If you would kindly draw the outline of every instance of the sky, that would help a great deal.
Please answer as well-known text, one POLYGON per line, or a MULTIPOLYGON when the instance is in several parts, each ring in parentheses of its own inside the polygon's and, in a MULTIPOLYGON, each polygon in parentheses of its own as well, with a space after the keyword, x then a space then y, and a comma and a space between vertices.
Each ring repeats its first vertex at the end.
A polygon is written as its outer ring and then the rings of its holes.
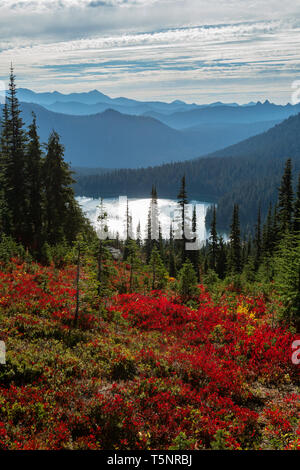
POLYGON ((0 0, 0 80, 6 81, 11 61, 14 65, 18 86, 38 91, 58 91, 66 93, 96 89, 112 97, 124 96, 141 100, 153 100, 172 101, 177 99, 202 104, 216 101, 244 103, 266 99, 278 103, 290 102, 296 87, 300 86, 300 0, 85 0, 0 0))

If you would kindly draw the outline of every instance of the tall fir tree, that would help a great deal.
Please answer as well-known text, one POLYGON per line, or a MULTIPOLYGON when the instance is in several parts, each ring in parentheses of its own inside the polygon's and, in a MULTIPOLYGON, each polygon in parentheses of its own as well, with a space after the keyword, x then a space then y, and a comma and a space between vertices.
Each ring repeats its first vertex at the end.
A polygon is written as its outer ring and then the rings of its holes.
POLYGON ((101 295, 102 285, 102 281, 103 259, 103 243, 109 236, 107 222, 108 215, 105 209, 104 205, 103 198, 101 198, 99 206, 99 213, 97 219, 99 225, 97 233, 99 239, 97 253, 97 291, 99 296, 101 295))
POLYGON ((261 207, 259 206, 257 218, 257 223, 255 228, 254 247, 255 250, 254 255, 254 265, 256 271, 259 267, 261 262, 262 252, 262 245, 261 224, 261 207))
POLYGON ((7 96, 7 107, 4 122, 5 148, 5 196, 7 208, 7 231, 18 241, 23 243, 28 247, 30 230, 29 227, 28 208, 29 204, 28 195, 28 186, 29 184, 26 163, 26 148, 27 136, 24 128, 17 92, 13 68, 11 67, 9 83, 9 88, 7 96))
POLYGON ((273 249, 275 249, 280 241, 281 237, 280 226, 280 222, 278 214, 278 209, 276 205, 275 204, 273 212, 272 227, 273 247, 273 249))
POLYGON ((226 250, 226 246, 224 240, 222 236, 221 235, 218 239, 218 251, 216 267, 216 272, 218 275, 220 279, 224 279, 226 275, 227 261, 226 250))
POLYGON ((169 258, 168 263, 169 273, 170 277, 175 277, 176 275, 176 270, 175 253, 174 240, 173 229, 173 225, 171 221, 170 226, 169 245, 169 258))
POLYGON ((141 247, 142 245, 141 227, 140 221, 139 220, 136 230, 136 240, 138 247, 141 247))
POLYGON ((279 213, 278 211, 279 226, 281 234, 283 234, 290 231, 292 227, 293 207, 293 199, 292 176, 292 163, 290 157, 286 162, 284 172, 279 190, 278 201, 278 205, 279 213))
POLYGON ((146 240, 145 242, 146 260, 147 264, 149 263, 152 251, 154 246, 159 247, 159 240, 160 236, 159 231, 159 217, 157 197, 157 190, 154 184, 151 191, 151 198, 148 212, 146 240))
POLYGON ((9 229, 11 225, 10 215, 8 210, 7 203, 7 190, 8 192, 7 183, 7 164, 9 153, 10 131, 8 110, 7 99, 3 107, 3 112, 1 122, 0 150, 0 233, 9 233, 9 229))
POLYGON ((300 173, 298 176, 298 180, 297 189, 296 198, 294 206, 294 213, 293 228, 294 232, 299 233, 300 231, 300 173))
POLYGON ((216 208, 214 205, 213 209, 213 213, 211 225, 210 230, 209 244, 208 248, 209 252, 209 265, 210 269, 212 269, 216 271, 217 264, 218 248, 218 237, 216 223, 216 208))
POLYGON ((273 253, 274 245, 273 223, 272 208, 272 204, 270 203, 266 221, 263 227, 262 238, 262 248, 263 256, 265 257, 269 257, 273 253))
POLYGON ((158 248, 154 245, 151 255, 149 263, 150 269, 151 267, 152 283, 152 290, 158 289, 162 289, 165 285, 167 280, 167 273, 163 262, 160 255, 158 248))
POLYGON ((180 218, 179 225, 180 223, 181 240, 176 241, 178 246, 181 258, 181 264, 183 264, 187 257, 185 246, 187 239, 185 234, 186 230, 186 206, 188 203, 186 188, 186 179, 184 174, 181 180, 180 190, 177 196, 177 200, 180 208, 180 218))
MULTIPOLYGON (((190 250, 187 251, 187 257, 189 258, 193 265, 195 271, 197 275, 198 280, 200 279, 199 264, 199 242, 196 235, 193 239, 192 241, 194 245, 194 249, 190 250)), ((196 205, 193 206, 192 219, 192 230, 193 234, 197 234, 197 214, 196 205)))
POLYGON ((240 232, 239 211, 239 207, 236 203, 234 206, 231 226, 230 237, 229 260, 229 268, 231 272, 236 273, 241 273, 241 243, 240 232))
POLYGON ((33 121, 29 127, 28 136, 29 137, 26 156, 27 160, 28 177, 29 185, 28 189, 29 193, 28 197, 29 199, 28 212, 30 224, 30 244, 33 251, 39 255, 41 254, 41 249, 43 242, 43 237, 44 233, 43 228, 44 210, 45 204, 43 186, 42 166, 43 164, 42 153, 39 138, 37 131, 36 117, 33 112, 33 121))
POLYGON ((59 135, 54 130, 50 136, 46 148, 47 152, 43 167, 43 173, 45 189, 45 212, 46 224, 47 242, 52 245, 62 242, 67 238, 76 235, 74 232, 76 223, 80 224, 77 230, 80 230, 81 215, 75 200, 72 185, 74 182, 71 171, 68 164, 64 160, 64 148, 60 141, 59 135))
POLYGON ((129 207, 129 203, 127 199, 126 210, 126 241, 134 239, 133 238, 133 233, 132 220, 132 216, 129 207))

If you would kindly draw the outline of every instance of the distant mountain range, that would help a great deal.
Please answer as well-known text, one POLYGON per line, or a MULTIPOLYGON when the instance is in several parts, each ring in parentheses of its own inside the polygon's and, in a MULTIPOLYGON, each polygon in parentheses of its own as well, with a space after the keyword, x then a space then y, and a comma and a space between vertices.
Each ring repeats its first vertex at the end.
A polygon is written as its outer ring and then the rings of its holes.
MULTIPOLYGON (((135 168, 192 158, 198 156, 202 145, 202 135, 196 132, 189 133, 172 129, 159 121, 149 117, 125 115, 113 110, 108 110, 102 113, 88 116, 73 116, 50 112, 38 104, 22 103, 21 108, 24 121, 29 124, 32 119, 32 111, 36 112, 39 135, 42 141, 46 141, 53 128, 61 135, 62 142, 65 146, 65 159, 74 166, 79 166, 113 168, 135 168)), ((211 150, 222 147, 219 145, 213 145, 211 150)), ((207 143, 204 142, 203 151, 207 151, 207 143)))
POLYGON ((86 93, 74 93, 66 95, 57 92, 37 93, 30 90, 20 88, 17 93, 22 107, 24 121, 28 125, 32 119, 32 111, 36 112, 41 140, 46 141, 52 128, 58 132, 65 147, 65 159, 74 166, 93 168, 136 168, 159 165, 164 163, 180 161, 203 156, 222 149, 268 130, 288 117, 297 114, 300 110, 300 105, 279 106, 266 101, 241 106, 235 103, 225 104, 218 102, 207 105, 188 104, 178 100, 168 103, 153 101, 146 102, 125 98, 112 98, 96 90, 86 93))
MULTIPOLYGON (((223 106, 223 102, 217 102, 207 105, 188 104, 180 100, 176 100, 170 103, 155 101, 139 101, 122 97, 116 98, 112 98, 96 90, 88 92, 80 93, 63 94, 55 91, 53 92, 37 93, 28 89, 20 88, 18 92, 19 101, 39 104, 54 112, 60 112, 65 114, 82 115, 95 114, 109 109, 113 109, 122 113, 141 115, 149 111, 167 114, 201 108, 223 106)), ((228 106, 238 107, 238 103, 230 103, 228 106)))
POLYGON ((19 100, 23 102, 39 104, 49 110, 55 112, 73 115, 89 115, 101 113, 108 109, 112 109, 121 113, 131 115, 143 115, 157 119, 171 127, 178 129, 183 129, 196 126, 203 123, 245 123, 267 121, 283 120, 300 112, 300 104, 295 106, 288 104, 284 106, 272 104, 268 101, 256 103, 252 102, 245 105, 234 103, 225 104, 220 101, 206 105, 188 104, 180 100, 169 103, 157 101, 140 101, 122 97, 112 98, 96 90, 84 93, 78 93, 64 94, 57 92, 36 93, 28 89, 20 88, 18 92, 19 100))
POLYGON ((112 99, 96 90, 88 93, 74 93, 67 96, 57 92, 49 93, 35 93, 26 89, 18 89, 18 96, 21 101, 24 121, 29 124, 32 118, 32 111, 36 112, 41 140, 46 141, 51 130, 55 129, 60 135, 65 148, 65 159, 74 166, 97 168, 136 168, 165 163, 186 160, 211 153, 268 130, 288 116, 297 112, 297 106, 277 106, 268 102, 241 106, 234 103, 227 105, 218 102, 208 106, 199 106, 178 101, 172 103, 154 102, 141 102, 124 98, 112 99), (74 107, 81 107, 82 115, 65 114, 61 112, 67 107, 71 113, 74 107), (90 114, 97 109, 101 109, 100 113, 90 114), (129 109, 131 114, 125 114, 129 109), (144 113, 146 107, 148 112, 144 113), (102 103, 97 102, 101 99, 102 103))
POLYGON ((112 98, 96 90, 83 93, 72 93, 67 95, 57 92, 36 93, 27 89, 19 88, 18 93, 19 101, 39 104, 52 111, 66 114, 79 115, 87 115, 100 113, 108 109, 112 109, 125 114, 141 115, 149 111, 155 111, 161 113, 171 114, 177 111, 190 110, 199 107, 195 104, 188 104, 178 100, 171 103, 167 103, 155 101, 149 102, 142 102, 135 100, 122 97, 116 98, 112 98))
POLYGON ((300 112, 300 104, 296 105, 287 104, 286 106, 276 105, 267 101, 263 103, 258 102, 256 105, 239 106, 221 105, 214 107, 208 107, 173 113, 167 116, 157 112, 147 112, 145 115, 153 117, 159 120, 169 126, 176 129, 183 129, 192 128, 197 129, 204 125, 209 123, 214 125, 226 123, 227 124, 246 124, 270 121, 281 121, 300 112))

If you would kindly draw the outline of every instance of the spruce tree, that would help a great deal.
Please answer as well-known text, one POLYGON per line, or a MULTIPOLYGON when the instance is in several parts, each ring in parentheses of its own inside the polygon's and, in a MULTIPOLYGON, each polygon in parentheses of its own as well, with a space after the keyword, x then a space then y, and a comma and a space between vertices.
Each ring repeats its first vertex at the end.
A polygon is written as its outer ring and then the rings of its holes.
POLYGON ((229 267, 233 273, 241 273, 241 247, 240 232, 239 211, 239 207, 236 203, 234 206, 231 226, 230 237, 229 267))
POLYGON ((68 164, 64 160, 64 148, 60 141, 59 136, 54 130, 50 136, 46 148, 47 152, 43 167, 43 173, 45 189, 45 212, 46 226, 47 242, 52 245, 62 242, 66 239, 76 235, 75 229, 75 225, 78 224, 77 231, 79 231, 82 223, 82 215, 75 200, 72 185, 74 182, 71 171, 68 164))
POLYGON ((216 208, 214 205, 213 209, 213 213, 210 231, 209 244, 209 265, 210 269, 216 271, 217 264, 218 248, 218 237, 216 225, 216 208))
POLYGON ((43 182, 42 173, 42 164, 43 164, 41 148, 37 131, 36 118, 35 114, 33 112, 33 121, 29 127, 29 131, 28 133, 29 139, 27 147, 27 165, 29 186, 28 189, 29 194, 28 197, 29 201, 28 210, 30 225, 30 244, 33 251, 40 255, 43 239, 43 222, 44 200, 43 182))
POLYGON ((180 215, 180 230, 182 238, 180 241, 179 239, 177 244, 178 244, 181 257, 181 263, 185 263, 184 262, 187 256, 186 255, 185 245, 187 241, 185 233, 186 223, 186 214, 185 207, 188 203, 188 201, 186 189, 186 180, 185 175, 184 175, 181 180, 181 184, 179 192, 177 196, 177 198, 180 209, 181 214, 180 215))
POLYGON ((266 221, 263 228, 262 239, 262 249, 263 255, 264 257, 268 257, 273 253, 274 243, 273 225, 272 216, 272 204, 270 203, 266 221))
POLYGON ((141 229, 141 225, 139 220, 136 231, 136 238, 137 244, 140 248, 142 246, 141 229))
POLYGON ((152 248, 151 231, 151 204, 148 211, 147 221, 146 234, 145 243, 146 263, 148 264, 150 260, 152 248))
POLYGON ((216 271, 220 279, 224 279, 226 275, 227 258, 226 253, 226 248, 223 237, 221 235, 218 239, 218 253, 216 267, 216 271))
POLYGON ((26 165, 26 146, 27 136, 25 131, 18 99, 13 68, 11 67, 9 86, 7 97, 7 107, 5 111, 4 133, 5 139, 5 178, 6 182, 5 196, 7 207, 8 222, 7 230, 17 241, 22 242, 28 246, 30 228, 29 230, 28 208, 29 204, 28 197, 28 175, 26 165))
POLYGON ((278 207, 279 211, 278 213, 279 223, 279 227, 281 234, 283 234, 290 231, 292 227, 293 205, 293 199, 292 176, 292 165, 290 157, 286 162, 284 172, 279 190, 278 201, 278 207))
POLYGON ((193 206, 192 224, 192 229, 193 233, 196 233, 197 229, 197 216, 196 205, 193 206))
POLYGON ((151 199, 148 212, 146 242, 145 241, 146 259, 146 263, 148 264, 150 260, 152 250, 154 246, 158 247, 159 243, 158 244, 159 238, 159 218, 157 196, 157 190, 154 184, 151 191, 151 199))
POLYGON ((141 260, 138 246, 135 241, 136 240, 129 239, 127 242, 127 252, 128 254, 126 259, 128 263, 129 261, 130 266, 129 287, 129 291, 130 293, 134 292, 138 285, 138 281, 136 273, 140 267, 141 260))
POLYGON ((160 222, 159 224, 159 235, 158 244, 158 248, 160 255, 160 256, 164 263, 165 261, 165 255, 164 242, 162 232, 162 228, 160 222))
POLYGON ((179 291, 182 298, 184 302, 188 301, 199 294, 199 291, 197 287, 197 276, 190 260, 188 259, 183 265, 180 271, 179 276, 180 283, 179 284, 179 291))
POLYGON ((262 251, 262 246, 261 225, 261 210, 260 206, 259 206, 257 218, 257 223, 255 229, 254 247, 255 251, 254 256, 254 265, 256 272, 258 269, 261 261, 262 251))
POLYGON ((279 244, 275 259, 275 282, 276 290, 280 296, 280 301, 283 306, 283 319, 289 322, 294 322, 299 328, 300 322, 300 241, 299 234, 295 235, 287 232, 282 239, 279 244))
POLYGON ((1 121, 0 153, 0 233, 4 233, 8 234, 11 223, 11 215, 8 210, 7 201, 7 190, 8 192, 7 183, 7 164, 9 153, 9 149, 10 133, 8 111, 7 100, 3 107, 3 113, 1 121))
POLYGON ((167 278, 167 273, 160 255, 159 251, 155 245, 152 251, 150 260, 149 265, 151 269, 152 279, 152 290, 158 289, 162 289, 165 286, 167 278))
POLYGON ((129 209, 129 203, 127 199, 126 210, 126 241, 134 239, 133 238, 133 232, 132 221, 132 217, 131 213, 129 209))
POLYGON ((99 206, 99 213, 97 219, 99 224, 98 231, 99 243, 98 241, 97 260, 97 284, 98 282, 97 290, 99 296, 101 293, 102 281, 103 247, 103 241, 107 239, 108 235, 108 231, 107 220, 108 215, 106 211, 104 205, 102 197, 99 206))
POLYGON ((298 182, 297 189, 296 198, 294 206, 294 215, 293 228, 296 233, 299 233, 300 231, 300 173, 298 176, 298 182))
POLYGON ((170 277, 175 277, 176 275, 176 271, 175 252, 174 242, 173 231, 173 227, 171 222, 170 227, 169 246, 169 273, 170 277))
MULTIPOLYGON (((191 241, 194 245, 194 249, 190 250, 192 249, 187 250, 187 258, 189 258, 192 263, 194 268, 197 275, 198 281, 199 279, 199 248, 198 244, 197 235, 191 241)), ((193 233, 197 233, 197 216, 196 205, 194 205, 193 208, 191 224, 192 226, 192 231, 193 233)))
POLYGON ((273 239, 273 249, 275 249, 280 241, 281 237, 280 226, 280 222, 279 220, 277 206, 275 205, 273 213, 272 235, 273 239))

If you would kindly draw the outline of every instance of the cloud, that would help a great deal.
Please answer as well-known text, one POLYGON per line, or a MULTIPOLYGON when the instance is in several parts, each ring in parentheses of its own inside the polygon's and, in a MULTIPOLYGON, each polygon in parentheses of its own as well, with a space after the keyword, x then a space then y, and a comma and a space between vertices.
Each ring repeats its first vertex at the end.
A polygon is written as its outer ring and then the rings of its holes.
POLYGON ((300 4, 288 2, 283 13, 279 0, 225 0, 130 0, 31 0, 27 1, 7 0, 0 8, 0 80, 6 77, 10 61, 15 62, 17 75, 22 86, 43 90, 56 89, 63 91, 84 90, 95 88, 113 96, 126 95, 139 98, 184 99, 201 102, 227 96, 232 100, 246 101, 248 97, 269 97, 280 100, 289 100, 290 83, 299 77, 300 61, 299 55, 300 33, 300 4))

